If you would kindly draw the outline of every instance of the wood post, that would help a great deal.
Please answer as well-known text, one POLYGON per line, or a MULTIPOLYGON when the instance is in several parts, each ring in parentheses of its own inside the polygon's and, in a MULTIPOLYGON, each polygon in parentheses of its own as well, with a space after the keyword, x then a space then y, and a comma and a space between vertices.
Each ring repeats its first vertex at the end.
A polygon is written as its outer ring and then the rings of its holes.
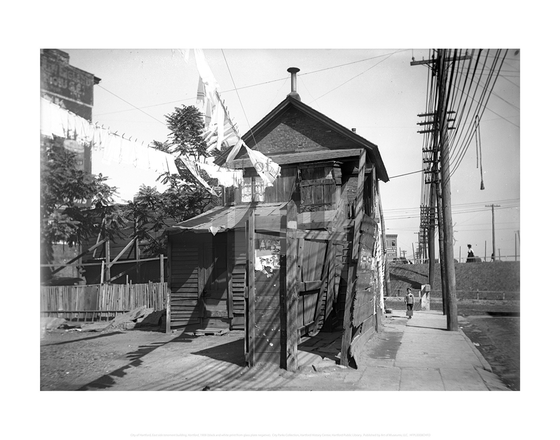
POLYGON ((247 313, 246 326, 246 363, 250 366, 254 366, 255 352, 255 221, 254 208, 252 208, 246 223, 247 251, 247 272, 248 270, 247 283, 246 312, 247 313))
POLYGON ((453 232, 450 179, 451 179, 449 142, 447 128, 447 105, 449 97, 446 94, 447 79, 445 61, 445 51, 439 51, 438 60, 438 80, 439 90, 438 103, 439 125, 440 135, 439 140, 441 159, 441 178, 442 208, 443 220, 442 225, 444 232, 445 260, 441 262, 445 267, 447 283, 447 330, 454 331, 458 330, 457 304, 456 297, 456 284, 453 245, 453 232))
POLYGON ((345 366, 349 366, 350 356, 350 350, 352 335, 352 319, 351 315, 356 281, 357 267, 357 262, 359 255, 359 245, 360 229, 364 213, 364 193, 365 171, 365 165, 366 157, 365 150, 362 150, 359 161, 357 189, 355 203, 356 209, 355 213, 353 237, 347 282, 343 326, 343 334, 341 344, 341 365, 345 366))
POLYGON ((283 332, 282 334, 286 339, 286 351, 283 355, 286 363, 286 369, 289 371, 296 371, 298 367, 298 353, 297 349, 298 337, 297 314, 298 300, 298 250, 297 227, 297 208, 294 202, 290 201, 287 206, 287 215, 286 222, 287 226, 286 235, 286 285, 285 306, 286 321, 285 337, 283 332))

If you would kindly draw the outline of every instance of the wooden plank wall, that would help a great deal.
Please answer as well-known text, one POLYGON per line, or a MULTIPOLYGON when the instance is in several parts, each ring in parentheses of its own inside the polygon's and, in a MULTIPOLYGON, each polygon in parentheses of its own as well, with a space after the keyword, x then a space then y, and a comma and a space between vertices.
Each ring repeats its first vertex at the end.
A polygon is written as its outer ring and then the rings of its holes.
POLYGON ((366 160, 365 151, 362 151, 359 162, 358 170, 358 178, 355 205, 356 206, 354 222, 351 257, 348 273, 344 313, 343 324, 343 332, 341 344, 341 364, 345 366, 350 366, 350 347, 354 332, 352 326, 351 309, 354 298, 356 275, 359 253, 359 239, 361 223, 364 215, 363 208, 363 196, 365 176, 365 162, 366 160))
POLYGON ((164 310, 166 306, 166 297, 167 283, 150 283, 143 284, 117 284, 95 285, 63 286, 41 286, 40 297, 41 316, 54 316, 60 314, 60 316, 69 319, 90 319, 113 318, 115 314, 127 312, 141 306, 152 308, 156 311, 164 310))
POLYGON ((199 300, 205 284, 201 268, 203 267, 202 255, 203 237, 193 233, 184 233, 169 238, 170 247, 169 252, 169 270, 171 321, 171 327, 184 326, 191 324, 200 324, 204 311, 199 300))

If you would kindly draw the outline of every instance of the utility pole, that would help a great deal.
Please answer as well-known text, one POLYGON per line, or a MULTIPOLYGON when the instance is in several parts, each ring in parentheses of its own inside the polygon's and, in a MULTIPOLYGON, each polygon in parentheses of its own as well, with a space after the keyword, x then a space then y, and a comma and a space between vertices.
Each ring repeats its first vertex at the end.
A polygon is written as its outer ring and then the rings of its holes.
POLYGON ((494 208, 496 207, 500 207, 500 205, 490 204, 492 205, 484 205, 487 207, 491 207, 492 209, 492 252, 493 260, 497 259, 496 258, 495 236, 495 215, 494 208))
MULTIPOLYGON (((447 75, 445 54, 445 50, 438 50, 437 68, 438 84, 439 91, 437 103, 438 103, 438 111, 437 111, 439 135, 439 148, 441 155, 441 177, 442 207, 443 221, 441 226, 444 231, 444 244, 445 250, 444 255, 445 261, 442 262, 446 269, 447 287, 447 330, 454 331, 458 331, 458 325, 456 291, 456 283, 455 268, 453 250, 453 227, 452 216, 450 175, 450 158, 449 143, 447 127, 447 107, 449 98, 447 94, 447 75)), ((450 82, 454 79, 451 77, 450 82)))
MULTIPOLYGON (((450 148, 448 134, 448 130, 455 128, 447 126, 453 119, 448 118, 449 94, 447 88, 451 89, 454 80, 455 62, 464 59, 470 59, 470 55, 458 56, 456 49, 452 58, 446 58, 446 50, 440 49, 432 60, 412 61, 410 65, 418 65, 423 64, 430 65, 437 82, 437 91, 436 108, 434 113, 425 115, 433 116, 433 122, 428 122, 420 125, 433 124, 433 128, 422 132, 433 132, 433 145, 434 165, 432 171, 433 177, 431 190, 436 192, 435 200, 437 204, 440 251, 440 258, 442 289, 443 311, 447 316, 447 330, 458 331, 455 267, 453 249, 454 242, 453 235, 453 226, 451 210, 450 163, 450 148), (447 67, 449 62, 452 69, 448 80, 447 67)), ((430 203, 432 199, 430 195, 430 203)))

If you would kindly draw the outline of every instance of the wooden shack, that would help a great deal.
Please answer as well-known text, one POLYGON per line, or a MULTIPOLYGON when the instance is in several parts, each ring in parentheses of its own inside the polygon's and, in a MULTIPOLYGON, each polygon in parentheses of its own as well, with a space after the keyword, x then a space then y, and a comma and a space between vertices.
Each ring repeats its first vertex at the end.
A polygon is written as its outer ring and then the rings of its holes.
POLYGON ((168 263, 170 294, 170 325, 203 328, 245 329, 246 360, 249 365, 265 362, 279 365, 290 370, 297 369, 297 346, 302 337, 315 335, 326 326, 343 328, 341 358, 342 365, 353 365, 352 360, 380 324, 385 274, 385 265, 382 212, 378 188, 379 181, 389 181, 377 146, 303 103, 292 93, 243 137, 247 146, 262 153, 281 166, 281 173, 272 186, 266 187, 243 149, 233 161, 233 168, 243 169, 243 183, 236 188, 228 205, 216 208, 169 229, 168 263))

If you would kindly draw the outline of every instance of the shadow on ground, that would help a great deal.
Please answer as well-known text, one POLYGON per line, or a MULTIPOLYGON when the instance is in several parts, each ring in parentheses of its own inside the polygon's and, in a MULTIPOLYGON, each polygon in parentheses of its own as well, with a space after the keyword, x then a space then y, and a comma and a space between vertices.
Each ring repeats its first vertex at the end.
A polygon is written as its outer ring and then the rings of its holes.
POLYGON ((78 389, 78 391, 97 390, 107 389, 113 386, 116 382, 115 378, 122 378, 127 374, 127 370, 141 366, 143 357, 157 349, 168 344, 175 343, 189 343, 198 337, 183 332, 175 338, 166 342, 156 342, 138 347, 138 349, 125 355, 129 362, 129 363, 85 385, 78 389))
POLYGON ((79 338, 75 338, 67 341, 41 344, 42 347, 61 345, 73 343, 78 342, 83 342, 83 341, 96 339, 110 336, 121 333, 119 331, 115 331, 109 333, 101 334, 94 336, 79 338))
POLYGON ((192 353, 192 354, 209 357, 215 360, 231 363, 240 366, 245 366, 244 339, 241 339, 219 345, 192 353))

